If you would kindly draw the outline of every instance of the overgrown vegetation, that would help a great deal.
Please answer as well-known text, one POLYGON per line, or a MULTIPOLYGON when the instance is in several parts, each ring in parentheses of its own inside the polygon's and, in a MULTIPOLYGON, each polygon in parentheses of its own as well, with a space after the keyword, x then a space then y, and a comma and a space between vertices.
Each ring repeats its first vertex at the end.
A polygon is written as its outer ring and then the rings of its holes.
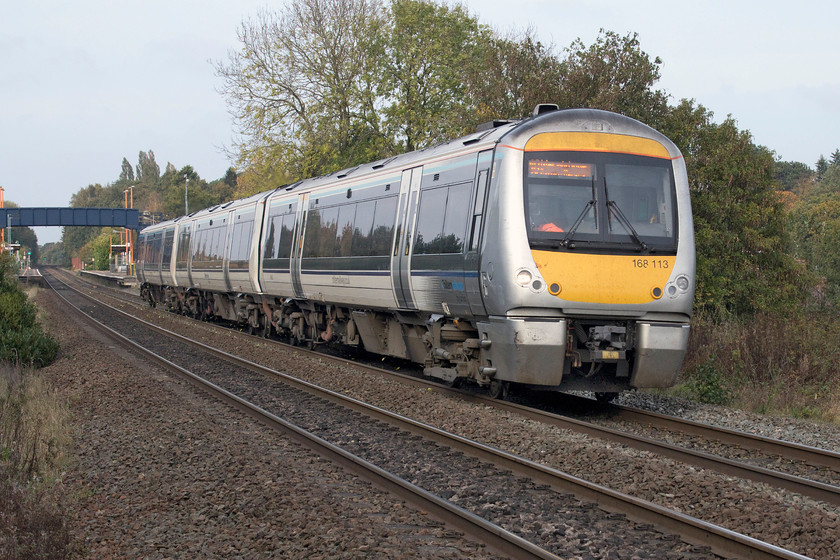
MULTIPOLYGON (((775 172, 787 233, 775 247, 765 247, 762 252, 778 258, 797 259, 790 272, 800 271, 792 277, 772 278, 765 292, 768 301, 762 305, 760 291, 748 288, 743 295, 756 307, 746 310, 737 308, 734 297, 723 296, 730 305, 723 307, 708 305, 709 290, 698 297, 698 313, 693 320, 691 346, 678 392, 706 402, 729 403, 753 411, 840 422, 840 368, 836 359, 840 343, 840 207, 840 151, 835 151, 830 162, 823 158, 816 171, 796 162, 777 162, 775 172), (797 290, 805 295, 792 299, 784 292, 798 282, 797 290)), ((719 253, 704 247, 697 261, 713 261, 719 253)), ((759 270, 764 260, 760 256, 747 259, 745 263, 759 270)))
POLYGON ((69 413, 66 405, 33 368, 52 363, 58 351, 59 343, 43 331, 38 321, 36 308, 18 285, 16 264, 8 254, 0 254, 0 557, 6 559, 67 558, 70 542, 60 492, 56 487, 69 439, 69 413))
POLYGON ((840 318, 833 309, 812 309, 807 312, 761 313, 747 317, 719 320, 700 313, 693 320, 689 354, 681 375, 682 384, 676 389, 679 394, 714 404, 735 404, 750 411, 840 422, 840 377, 837 365, 837 342, 840 338, 840 318))
POLYGON ((5 559, 66 558, 70 541, 65 515, 61 507, 62 499, 55 486, 64 460, 63 452, 69 441, 69 413, 67 407, 37 372, 0 363, 0 557, 5 559))
POLYGON ((16 263, 9 254, 0 254, 0 362, 25 364, 34 367, 42 367, 52 362, 57 354, 59 346, 57 341, 44 332, 37 320, 37 311, 35 305, 29 301, 18 285, 16 263))

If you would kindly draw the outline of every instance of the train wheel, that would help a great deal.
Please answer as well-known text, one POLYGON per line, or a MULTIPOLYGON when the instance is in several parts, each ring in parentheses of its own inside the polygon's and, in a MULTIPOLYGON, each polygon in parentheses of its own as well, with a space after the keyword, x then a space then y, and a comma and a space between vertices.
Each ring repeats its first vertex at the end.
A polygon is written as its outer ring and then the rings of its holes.
POLYGON ((506 399, 509 393, 509 382, 496 380, 492 380, 489 386, 488 393, 491 398, 503 400, 506 399))
POLYGON ((603 403, 607 403, 611 402, 617 398, 619 394, 618 392, 595 392, 595 397, 597 401, 603 403))

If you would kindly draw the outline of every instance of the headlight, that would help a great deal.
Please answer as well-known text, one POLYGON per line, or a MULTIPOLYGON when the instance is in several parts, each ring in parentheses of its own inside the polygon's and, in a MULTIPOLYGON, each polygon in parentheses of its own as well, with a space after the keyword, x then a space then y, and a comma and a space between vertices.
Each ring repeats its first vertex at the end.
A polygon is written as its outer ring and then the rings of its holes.
POLYGON ((532 273, 525 269, 524 269, 517 272, 516 277, 516 282, 522 286, 527 286, 531 281, 533 277, 532 273))
POLYGON ((676 282, 676 286, 683 292, 687 291, 690 285, 689 279, 685 276, 681 276, 677 277, 676 282))

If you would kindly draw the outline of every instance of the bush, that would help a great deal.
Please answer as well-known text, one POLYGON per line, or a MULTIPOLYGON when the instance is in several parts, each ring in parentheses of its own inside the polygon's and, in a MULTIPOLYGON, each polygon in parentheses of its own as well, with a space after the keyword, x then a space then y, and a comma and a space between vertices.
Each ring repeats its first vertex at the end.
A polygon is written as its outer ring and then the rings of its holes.
POLYGON ((840 373, 836 365, 840 334, 840 317, 832 309, 802 310, 780 313, 763 313, 739 319, 712 320, 706 313, 695 314, 688 352, 680 378, 680 391, 688 397, 707 402, 722 402, 760 413, 779 413, 828 420, 837 419, 840 399, 840 373))
POLYGON ((18 285, 15 263, 9 255, 0 255, 0 362, 29 365, 33 367, 42 367, 54 361, 59 349, 59 343, 43 331, 37 320, 36 307, 28 300, 18 285))
POLYGON ((696 368, 690 375, 689 381, 686 383, 685 388, 689 397, 704 403, 722 405, 730 403, 732 398, 732 393, 726 386, 724 377, 715 366, 714 359, 711 359, 696 368))

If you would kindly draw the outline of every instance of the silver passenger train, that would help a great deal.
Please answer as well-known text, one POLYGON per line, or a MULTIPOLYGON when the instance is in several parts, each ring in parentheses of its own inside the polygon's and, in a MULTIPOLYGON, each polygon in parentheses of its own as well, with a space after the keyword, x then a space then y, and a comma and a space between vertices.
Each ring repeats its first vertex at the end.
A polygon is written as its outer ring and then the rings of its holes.
POLYGON ((145 228, 139 235, 138 277, 144 299, 196 317, 217 317, 239 323, 264 336, 274 332, 300 344, 339 343, 423 364, 425 374, 452 383, 470 380, 503 397, 511 383, 547 388, 589 390, 608 400, 624 389, 672 386, 686 352, 695 281, 695 249, 689 191, 684 161, 678 149, 666 137, 638 121, 610 112, 539 105, 528 119, 488 123, 475 133, 444 144, 306 180, 145 228))

